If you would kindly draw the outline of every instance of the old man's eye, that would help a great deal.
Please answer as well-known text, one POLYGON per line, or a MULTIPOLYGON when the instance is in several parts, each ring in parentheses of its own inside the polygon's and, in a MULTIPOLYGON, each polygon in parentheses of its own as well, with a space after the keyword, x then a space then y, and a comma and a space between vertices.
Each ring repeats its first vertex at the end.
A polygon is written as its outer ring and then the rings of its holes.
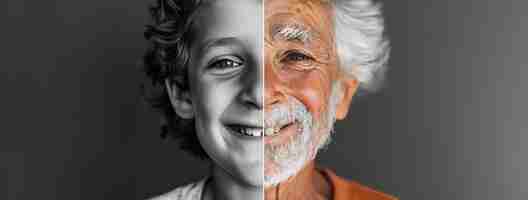
POLYGON ((288 51, 290 52, 286 52, 286 54, 284 58, 283 57, 283 61, 292 62, 297 62, 302 61, 313 60, 312 57, 311 57, 300 52, 292 51, 288 51))
POLYGON ((219 75, 230 74, 237 71, 243 67, 243 61, 237 57, 233 57, 229 56, 229 57, 220 58, 213 62, 208 66, 208 70, 215 74, 219 75))
POLYGON ((288 66, 298 70, 304 70, 311 69, 313 66, 315 59, 307 54, 297 51, 287 51, 280 60, 280 62, 288 66))

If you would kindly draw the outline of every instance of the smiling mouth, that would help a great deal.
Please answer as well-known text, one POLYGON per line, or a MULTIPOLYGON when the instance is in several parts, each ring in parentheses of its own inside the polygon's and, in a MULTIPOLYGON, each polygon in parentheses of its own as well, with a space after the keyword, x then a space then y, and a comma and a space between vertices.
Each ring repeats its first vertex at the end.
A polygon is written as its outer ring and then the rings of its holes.
POLYGON ((283 130, 284 130, 292 126, 297 122, 295 121, 288 123, 278 126, 269 127, 265 128, 265 133, 264 133, 266 137, 271 137, 277 135, 283 130))
POLYGON ((263 129, 259 127, 253 127, 242 125, 226 125, 231 131, 236 133, 242 136, 257 137, 261 137, 263 134, 263 129))

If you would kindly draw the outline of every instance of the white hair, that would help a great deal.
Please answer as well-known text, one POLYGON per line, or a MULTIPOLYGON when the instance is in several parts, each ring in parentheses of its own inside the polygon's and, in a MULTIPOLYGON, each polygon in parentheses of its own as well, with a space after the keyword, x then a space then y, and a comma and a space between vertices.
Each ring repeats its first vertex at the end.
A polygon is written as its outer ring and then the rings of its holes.
POLYGON ((381 3, 375 3, 371 0, 332 0, 335 16, 334 14, 335 34, 337 51, 343 71, 357 79, 360 83, 359 89, 363 92, 371 92, 375 91, 381 87, 385 73, 390 50, 389 40, 384 36, 384 20, 381 11, 381 3))

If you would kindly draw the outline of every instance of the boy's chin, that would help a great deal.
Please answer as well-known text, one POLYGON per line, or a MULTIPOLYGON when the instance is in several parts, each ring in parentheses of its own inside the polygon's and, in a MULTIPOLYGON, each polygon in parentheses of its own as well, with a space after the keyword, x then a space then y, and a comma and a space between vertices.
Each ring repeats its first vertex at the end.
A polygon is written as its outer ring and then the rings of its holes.
POLYGON ((253 169, 248 172, 244 174, 244 181, 250 186, 255 187, 259 187, 259 188, 263 187, 264 183, 264 181, 262 167, 258 167, 254 169, 253 169))
POLYGON ((218 178, 226 178, 236 182, 239 185, 247 187, 259 188, 263 187, 263 170, 262 172, 263 167, 261 162, 256 162, 254 163, 232 163, 231 167, 224 168, 227 166, 221 167, 215 164, 215 168, 221 171, 222 176, 218 178))
POLYGON ((257 175, 254 173, 250 173, 246 174, 241 177, 240 178, 244 185, 249 186, 247 187, 262 188, 264 184, 263 182, 263 178, 262 173, 258 173, 258 175, 257 175))

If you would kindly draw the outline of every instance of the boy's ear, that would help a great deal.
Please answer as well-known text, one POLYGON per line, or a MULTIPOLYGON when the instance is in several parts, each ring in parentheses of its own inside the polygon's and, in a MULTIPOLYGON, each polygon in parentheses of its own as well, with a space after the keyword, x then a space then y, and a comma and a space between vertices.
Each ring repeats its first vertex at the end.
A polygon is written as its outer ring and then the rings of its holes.
POLYGON ((194 117, 194 113, 192 105, 192 100, 190 96, 189 91, 185 91, 171 80, 167 78, 166 80, 165 78, 165 86, 171 103, 177 115, 178 115, 182 118, 186 119, 190 119, 194 117))

